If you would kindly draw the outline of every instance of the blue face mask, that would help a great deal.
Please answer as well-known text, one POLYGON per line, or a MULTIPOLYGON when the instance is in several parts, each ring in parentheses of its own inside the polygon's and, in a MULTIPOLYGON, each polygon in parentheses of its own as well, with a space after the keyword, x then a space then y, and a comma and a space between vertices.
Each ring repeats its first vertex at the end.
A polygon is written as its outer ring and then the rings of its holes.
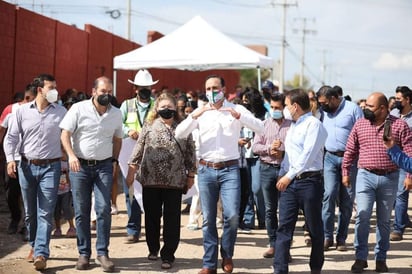
POLYGON ((282 111, 278 110, 272 110, 271 108, 270 113, 271 117, 276 120, 278 120, 282 118, 283 118, 283 114, 282 111))

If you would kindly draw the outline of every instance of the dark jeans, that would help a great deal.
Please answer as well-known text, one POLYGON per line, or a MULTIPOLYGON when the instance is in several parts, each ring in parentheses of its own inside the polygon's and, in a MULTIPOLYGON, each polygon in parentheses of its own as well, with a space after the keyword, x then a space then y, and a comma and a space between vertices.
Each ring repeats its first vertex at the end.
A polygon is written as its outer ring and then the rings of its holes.
POLYGON ((261 162, 260 167, 260 181, 262 186, 262 190, 264 199, 265 209, 265 221, 270 247, 274 247, 276 239, 276 233, 278 226, 278 219, 277 215, 278 203, 278 199, 279 193, 276 187, 277 178, 279 173, 279 167, 275 167, 261 162))
POLYGON ((249 195, 251 191, 249 181, 249 172, 247 168, 246 167, 244 168, 239 168, 241 185, 240 207, 239 214, 239 227, 243 228, 243 219, 246 207, 249 199, 249 195))
POLYGON ((145 187, 143 189, 143 204, 145 212, 145 224, 146 242, 150 253, 157 254, 160 250, 160 255, 162 260, 167 260, 172 262, 176 259, 174 255, 180 241, 181 207, 182 190, 176 189, 153 188, 145 187), (163 240, 164 244, 161 250, 160 249, 160 240, 161 218, 163 215, 163 240))
POLYGON ((132 201, 130 201, 129 188, 126 183, 125 178, 123 175, 121 175, 124 194, 125 194, 125 200, 128 217, 128 220, 126 228, 127 232, 128 235, 139 236, 141 232, 141 209, 134 195, 132 201))
POLYGON ((277 236, 275 246, 274 270, 276 274, 283 274, 288 273, 289 252, 293 234, 298 216, 299 207, 305 211, 306 227, 311 235, 312 245, 310 259, 310 270, 321 270, 324 262, 324 252, 323 245, 324 237, 323 233, 322 212, 323 184, 320 175, 310 177, 300 180, 293 180, 284 192, 280 193, 279 206, 279 227, 277 231, 277 236))

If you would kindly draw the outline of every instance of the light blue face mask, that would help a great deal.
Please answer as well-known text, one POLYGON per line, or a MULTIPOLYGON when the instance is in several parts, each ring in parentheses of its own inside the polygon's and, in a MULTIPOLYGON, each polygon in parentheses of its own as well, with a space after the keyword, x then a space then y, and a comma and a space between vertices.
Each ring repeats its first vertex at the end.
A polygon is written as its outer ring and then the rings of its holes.
POLYGON ((272 110, 271 108, 270 113, 271 117, 276 120, 283 118, 283 112, 279 110, 272 110))

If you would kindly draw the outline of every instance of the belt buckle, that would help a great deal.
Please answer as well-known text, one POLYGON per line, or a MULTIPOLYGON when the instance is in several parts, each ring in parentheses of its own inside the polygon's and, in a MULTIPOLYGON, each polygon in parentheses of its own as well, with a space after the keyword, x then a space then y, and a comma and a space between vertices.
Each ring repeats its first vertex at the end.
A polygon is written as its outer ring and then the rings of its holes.
POLYGON ((87 160, 86 159, 87 163, 86 162, 87 166, 93 166, 97 165, 97 160, 87 160))

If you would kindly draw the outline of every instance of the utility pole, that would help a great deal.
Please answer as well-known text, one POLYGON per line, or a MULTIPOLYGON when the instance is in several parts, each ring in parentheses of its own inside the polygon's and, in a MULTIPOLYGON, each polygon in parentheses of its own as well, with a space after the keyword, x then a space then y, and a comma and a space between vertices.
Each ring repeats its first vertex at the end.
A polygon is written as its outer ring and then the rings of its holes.
MULTIPOLYGON (((301 65, 301 69, 300 73, 299 82, 300 87, 303 87, 304 74, 305 58, 305 46, 306 34, 311 34, 315 35, 317 31, 309 29, 306 28, 307 18, 296 18, 295 21, 297 20, 301 20, 302 22, 302 30, 301 28, 302 34, 302 46, 301 65)), ((294 33, 299 32, 299 29, 294 29, 294 33)), ((315 21, 315 19, 312 20, 315 21)))
POLYGON ((272 1, 272 5, 275 6, 277 5, 282 7, 283 8, 282 15, 281 36, 281 44, 280 55, 279 82, 279 92, 283 94, 284 82, 284 73, 285 53, 285 48, 287 44, 286 39, 286 18, 287 8, 291 6, 297 6, 297 3, 287 3, 287 0, 283 0, 283 2, 281 3, 274 3, 276 2, 272 1))
POLYGON ((328 50, 324 49, 322 51, 322 58, 321 73, 322 73, 321 77, 322 81, 322 85, 325 85, 326 81, 326 67, 327 69, 326 60, 326 55, 327 51, 328 50))
POLYGON ((131 38, 131 0, 127 0, 127 38, 130 42, 131 38))

